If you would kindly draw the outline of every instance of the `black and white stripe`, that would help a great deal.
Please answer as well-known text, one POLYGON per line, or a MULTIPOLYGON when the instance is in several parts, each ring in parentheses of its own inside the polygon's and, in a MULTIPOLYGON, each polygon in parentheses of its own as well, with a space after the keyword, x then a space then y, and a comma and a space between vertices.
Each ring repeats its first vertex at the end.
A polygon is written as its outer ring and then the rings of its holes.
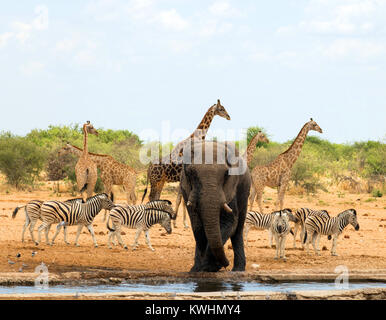
POLYGON ((171 220, 174 220, 176 216, 171 206, 171 202, 168 200, 155 200, 143 205, 128 205, 124 206, 120 205, 115 206, 110 212, 106 225, 109 231, 108 246, 111 249, 111 242, 114 236, 118 239, 119 243, 127 250, 127 246, 123 243, 120 230, 122 226, 133 229, 137 229, 133 245, 133 250, 137 249, 139 236, 144 230, 146 242, 151 250, 154 251, 150 243, 149 230, 154 224, 161 224, 169 234, 171 231, 171 220), (113 226, 109 226, 109 222, 111 220, 113 226))
MULTIPOLYGON (((32 200, 25 205, 23 206, 16 207, 13 212, 12 216, 13 220, 15 218, 18 211, 20 209, 24 207, 25 215, 25 223, 23 227, 22 236, 22 242, 24 242, 24 237, 25 231, 29 225, 29 229, 32 241, 36 243, 33 233, 36 222, 40 219, 41 212, 40 210, 42 205, 44 201, 40 200, 32 200)), ((68 203, 72 203, 76 201, 81 200, 81 198, 76 198, 72 199, 69 199, 64 202, 68 203)))
MULTIPOLYGON (((92 236, 95 248, 97 245, 95 235, 92 227, 92 223, 96 215, 103 209, 111 210, 114 206, 113 202, 110 199, 107 194, 101 193, 87 199, 85 203, 80 200, 70 202, 50 201, 44 202, 41 207, 41 220, 43 221, 42 225, 38 228, 38 240, 37 245, 40 241, 41 237, 41 231, 45 228, 46 242, 52 245, 62 226, 67 226, 78 225, 77 235, 76 236, 75 245, 78 246, 78 239, 81 231, 84 226, 87 227, 92 236), (59 223, 55 234, 51 243, 49 243, 48 236, 49 229, 53 223, 59 223)), ((68 244, 66 240, 66 232, 64 232, 64 241, 68 244)))
POLYGON ((327 218, 331 218, 326 210, 315 210, 307 208, 299 208, 301 209, 297 209, 294 213, 294 215, 297 219, 297 222, 295 222, 294 229, 294 234, 293 247, 296 248, 296 237, 299 227, 301 228, 300 238, 302 247, 304 248, 304 244, 303 242, 305 230, 305 221, 308 216, 316 215, 322 217, 327 218))
POLYGON ((279 211, 272 214, 273 218, 270 229, 272 234, 275 238, 276 246, 276 254, 275 259, 279 258, 286 260, 285 253, 285 244, 286 238, 290 230, 290 218, 289 214, 293 214, 289 211, 288 213, 287 208, 283 210, 279 211))
MULTIPOLYGON (((247 213, 244 228, 244 237, 246 246, 248 246, 247 236, 250 228, 255 228, 259 230, 269 230, 269 247, 272 248, 272 234, 270 229, 274 216, 278 212, 274 212, 267 214, 262 213, 255 211, 249 211, 247 213)), ((284 209, 284 211, 288 214, 290 221, 297 222, 297 218, 292 214, 290 209, 284 209)))
POLYGON ((355 209, 349 209, 339 213, 336 217, 328 218, 324 218, 320 216, 315 215, 306 217, 308 218, 305 221, 305 236, 303 242, 306 243, 307 252, 309 252, 309 244, 311 240, 316 254, 320 255, 319 243, 321 235, 326 235, 333 236, 333 242, 331 251, 331 255, 337 256, 336 249, 338 236, 342 233, 345 227, 350 224, 356 229, 354 230, 359 230, 359 224, 357 220, 357 213, 355 209))

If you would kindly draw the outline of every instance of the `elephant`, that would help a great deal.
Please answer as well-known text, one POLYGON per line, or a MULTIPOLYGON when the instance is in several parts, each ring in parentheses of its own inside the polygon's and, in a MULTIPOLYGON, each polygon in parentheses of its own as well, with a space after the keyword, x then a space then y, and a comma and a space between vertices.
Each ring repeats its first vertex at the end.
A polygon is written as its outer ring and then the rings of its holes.
POLYGON ((211 141, 195 141, 189 150, 183 149, 183 166, 180 183, 181 192, 187 207, 194 237, 196 242, 194 264, 189 272, 217 272, 223 267, 227 267, 229 263, 224 250, 224 244, 230 237, 234 254, 234 262, 232 271, 245 271, 246 260, 244 250, 243 231, 251 182, 250 174, 246 162, 238 154, 238 150, 230 143, 211 141))

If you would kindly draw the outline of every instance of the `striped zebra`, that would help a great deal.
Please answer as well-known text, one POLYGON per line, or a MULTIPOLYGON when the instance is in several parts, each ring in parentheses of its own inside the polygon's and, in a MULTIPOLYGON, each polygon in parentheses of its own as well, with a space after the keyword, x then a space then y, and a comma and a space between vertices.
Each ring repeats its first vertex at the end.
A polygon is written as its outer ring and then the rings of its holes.
MULTIPOLYGON (((278 212, 273 212, 269 214, 266 214, 255 211, 249 211, 247 213, 244 228, 244 234, 245 244, 248 248, 248 241, 247 239, 248 233, 251 227, 260 230, 268 230, 269 234, 269 248, 273 247, 272 246, 272 240, 273 236, 270 229, 274 216, 278 212)), ((290 221, 297 222, 298 220, 292 213, 291 209, 282 209, 288 214, 290 221)))
MULTIPOLYGON (((15 208, 12 215, 13 220, 16 216, 19 209, 24 208, 25 214, 25 223, 23 227, 22 236, 22 242, 24 242, 24 235, 27 228, 29 225, 29 229, 32 241, 36 243, 33 233, 36 222, 40 219, 41 212, 40 211, 41 205, 42 205, 44 201, 40 200, 32 200, 27 203, 27 204, 23 206, 19 206, 15 208)), ((72 203, 76 201, 81 200, 81 198, 76 198, 72 199, 69 199, 64 202, 68 203, 72 203)))
POLYGON ((303 243, 307 243, 306 244, 307 253, 309 253, 309 244, 311 240, 315 251, 317 255, 320 255, 319 243, 321 235, 328 235, 333 236, 333 240, 331 252, 331 255, 337 256, 336 251, 337 241, 338 237, 343 231, 346 226, 350 224, 356 229, 354 230, 359 230, 359 224, 357 220, 357 213, 355 209, 349 209, 340 213, 336 216, 331 218, 322 218, 316 215, 310 216, 305 220, 305 234, 304 238, 303 243))
POLYGON ((285 209, 280 211, 279 211, 272 214, 273 218, 270 228, 271 232, 275 238, 276 248, 276 254, 275 259, 279 259, 279 252, 281 259, 286 260, 285 251, 285 244, 286 238, 288 234, 291 230, 290 225, 290 214, 293 214, 285 209))
MULTIPOLYGON (((45 228, 45 235, 47 244, 53 245, 55 239, 59 233, 62 226, 78 225, 77 235, 76 236, 75 245, 78 246, 78 238, 83 227, 86 226, 92 237, 95 247, 98 247, 92 225, 92 223, 96 215, 103 209, 111 210, 114 206, 114 204, 106 193, 102 193, 88 198, 84 204, 82 201, 77 201, 70 203, 55 201, 47 201, 42 204, 41 209, 41 220, 43 221, 42 225, 38 228, 38 242, 35 244, 39 244, 41 237, 41 233, 45 228), (55 234, 50 244, 48 237, 48 233, 50 228, 53 223, 59 223, 55 234)), ((66 232, 64 232, 64 240, 67 245, 66 232)))
POLYGON ((171 220, 175 220, 176 216, 169 200, 155 200, 143 205, 144 204, 136 205, 117 205, 110 212, 106 225, 109 231, 108 246, 111 250, 111 242, 114 236, 117 238, 120 245, 127 249, 127 248, 122 239, 120 230, 122 226, 133 229, 137 229, 133 245, 132 246, 134 251, 138 246, 138 238, 142 231, 144 230, 146 242, 150 249, 154 252, 154 248, 151 245, 149 234, 149 230, 151 226, 158 223, 170 234, 172 232, 171 225, 171 220), (110 219, 112 222, 112 226, 109 226, 110 219))
POLYGON ((299 228, 300 226, 301 230, 300 236, 302 248, 304 248, 304 244, 303 242, 305 230, 305 221, 308 216, 317 215, 322 216, 320 217, 331 218, 326 210, 314 210, 307 208, 299 208, 301 209, 297 209, 294 213, 294 215, 298 220, 298 222, 295 222, 294 231, 293 247, 296 248, 296 236, 299 228))

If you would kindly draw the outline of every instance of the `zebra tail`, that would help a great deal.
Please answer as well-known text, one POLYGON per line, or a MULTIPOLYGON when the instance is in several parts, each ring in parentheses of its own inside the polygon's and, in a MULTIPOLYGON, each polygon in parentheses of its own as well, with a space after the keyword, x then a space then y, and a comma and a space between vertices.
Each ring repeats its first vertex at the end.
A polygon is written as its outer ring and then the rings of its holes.
POLYGON ((147 193, 148 187, 149 176, 150 170, 150 166, 147 172, 146 189, 145 187, 144 193, 142 197, 141 204, 142 204, 147 193))
POLYGON ((305 244, 307 239, 307 231, 305 231, 304 235, 303 244, 305 244))
POLYGON ((293 236, 294 234, 292 228, 291 227, 290 232, 293 236))
POLYGON ((114 232, 116 230, 114 229, 113 228, 109 226, 110 216, 109 214, 106 224, 107 229, 111 232, 114 232))
POLYGON ((12 215, 12 219, 14 219, 15 218, 17 213, 19 209, 23 207, 24 206, 20 207, 16 207, 13 212, 12 215))

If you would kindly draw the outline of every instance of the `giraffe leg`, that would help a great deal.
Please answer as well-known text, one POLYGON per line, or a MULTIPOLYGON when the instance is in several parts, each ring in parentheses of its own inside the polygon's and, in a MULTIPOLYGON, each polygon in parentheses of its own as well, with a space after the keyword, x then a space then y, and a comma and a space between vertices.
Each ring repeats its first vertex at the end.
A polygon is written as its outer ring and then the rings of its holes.
POLYGON ((262 203, 263 192, 263 188, 260 188, 256 190, 256 196, 260 212, 263 213, 264 213, 264 211, 262 203))
POLYGON ((276 210, 281 210, 283 209, 284 199, 285 192, 289 181, 289 178, 285 177, 286 178, 283 178, 278 189, 278 196, 275 204, 276 210))
MULTIPOLYGON (((110 198, 110 195, 112 191, 112 184, 107 180, 105 180, 104 183, 104 191, 110 198)), ((104 209, 104 211, 103 222, 107 221, 106 220, 107 215, 109 211, 106 209, 104 209)))

